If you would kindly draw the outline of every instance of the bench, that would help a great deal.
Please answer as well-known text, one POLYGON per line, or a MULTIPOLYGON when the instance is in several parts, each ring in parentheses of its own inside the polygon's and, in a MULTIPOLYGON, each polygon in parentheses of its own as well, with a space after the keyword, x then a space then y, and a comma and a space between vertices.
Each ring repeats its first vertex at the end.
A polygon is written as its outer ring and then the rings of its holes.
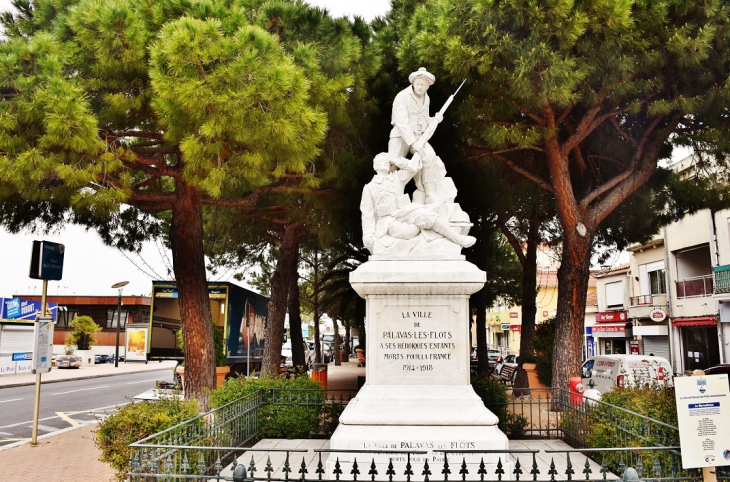
POLYGON ((506 384, 512 384, 514 377, 515 368, 517 368, 513 366, 506 365, 502 367, 499 375, 496 378, 506 384))

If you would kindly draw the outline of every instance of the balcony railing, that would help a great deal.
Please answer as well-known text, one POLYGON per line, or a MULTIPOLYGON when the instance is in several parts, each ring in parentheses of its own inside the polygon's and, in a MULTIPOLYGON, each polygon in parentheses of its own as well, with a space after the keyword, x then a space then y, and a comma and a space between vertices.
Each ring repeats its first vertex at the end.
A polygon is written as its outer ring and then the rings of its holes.
POLYGON ((676 281, 677 297, 679 299, 710 296, 713 294, 713 278, 714 274, 694 277, 676 281))
POLYGON ((630 297, 630 306, 635 306, 652 305, 653 303, 651 294, 647 295, 635 296, 630 297))
POLYGON ((730 265, 725 265, 713 268, 714 284, 714 294, 730 293, 730 265))

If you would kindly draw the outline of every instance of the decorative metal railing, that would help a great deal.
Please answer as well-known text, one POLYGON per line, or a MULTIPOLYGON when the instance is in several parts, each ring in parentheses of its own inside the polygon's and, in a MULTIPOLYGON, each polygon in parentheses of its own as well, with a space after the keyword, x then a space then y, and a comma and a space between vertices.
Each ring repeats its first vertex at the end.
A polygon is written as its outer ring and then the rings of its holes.
POLYGON ((216 473, 219 464, 228 464, 243 452, 243 447, 260 438, 260 410, 264 405, 277 406, 284 408, 297 407, 301 409, 296 414, 298 423, 314 427, 309 435, 313 438, 331 435, 338 422, 338 417, 352 392, 317 390, 268 389, 258 391, 131 444, 130 474, 146 473, 152 470, 168 475, 177 475, 205 476, 216 473))
MULTIPOLYGON (((575 448, 548 450, 473 450, 391 451, 312 448, 285 449, 245 447, 258 439, 260 408, 266 404, 317 408, 320 416, 332 413, 320 409, 347 404, 344 394, 339 399, 301 390, 260 391, 130 445, 132 453, 128 478, 132 481, 212 480, 318 481, 397 480, 403 481, 460 480, 500 481, 505 480, 561 480, 612 481, 623 475, 626 467, 633 467, 640 477, 670 481, 699 481, 702 475, 696 470, 681 470, 678 431, 676 427, 604 402, 589 400, 578 404, 575 395, 559 388, 514 390, 502 407, 492 406, 493 411, 501 409, 510 423, 501 427, 513 440, 528 438, 561 439, 575 448), (559 453, 566 454, 567 465, 557 468, 553 455, 559 453), (577 453, 586 454, 585 465, 572 466, 577 453), (272 455, 285 452, 285 460, 272 463, 272 455), (596 440, 610 442, 602 447, 595 447, 596 440), (329 465, 329 473, 326 468, 327 457, 336 457, 329 465), (602 429, 599 439, 592 431, 602 429), (579 468, 583 476, 574 476, 579 468), (262 452, 269 452, 265 461, 262 452), (590 463, 590 458, 601 464, 590 463)), ((730 480, 729 474, 718 468, 717 477, 722 482, 730 480)))
POLYGON ((730 265, 725 265, 717 267, 713 267, 714 289, 714 294, 730 293, 730 265))
POLYGON ((423 451, 360 451, 356 450, 248 448, 242 457, 224 468, 221 453, 239 449, 235 447, 205 447, 209 457, 216 460, 211 474, 200 475, 189 472, 174 472, 169 470, 169 465, 147 466, 147 470, 129 474, 129 481, 168 481, 177 480, 306 482, 323 481, 354 481, 360 480, 421 482, 459 480, 476 480, 484 482, 519 481, 571 481, 610 482, 633 479, 626 474, 629 466, 638 477, 632 480, 644 479, 648 480, 701 482, 703 476, 699 470, 680 471, 678 447, 615 448, 538 450, 534 449, 508 450, 433 451, 433 458, 419 462, 429 452, 423 451), (592 460, 598 453, 633 454, 634 466, 622 461, 615 474, 604 461, 598 464, 592 460), (650 454, 668 454, 672 461, 668 466, 661 457, 650 454), (338 456, 345 455, 354 456, 351 462, 341 463, 338 456), (484 460, 496 455, 498 463, 489 465, 484 460), (272 455, 285 454, 285 459, 272 462, 272 455), (328 456, 337 458, 328 472, 328 456), (468 463, 466 458, 474 456, 481 461, 468 463), (260 453, 267 453, 266 458, 256 458, 260 453), (375 458, 383 458, 387 461, 377 463, 375 458), (428 463, 434 458, 440 461, 428 463), (398 465, 397 460, 405 461, 398 465))

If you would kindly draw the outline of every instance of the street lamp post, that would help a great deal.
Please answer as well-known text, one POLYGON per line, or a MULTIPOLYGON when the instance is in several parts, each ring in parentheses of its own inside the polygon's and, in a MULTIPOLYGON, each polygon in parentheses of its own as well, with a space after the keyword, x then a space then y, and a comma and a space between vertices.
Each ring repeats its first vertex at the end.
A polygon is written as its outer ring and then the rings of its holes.
POLYGON ((123 281, 112 285, 112 289, 118 289, 117 317, 116 330, 115 360, 115 368, 119 367, 118 366, 119 354, 119 341, 120 329, 121 315, 122 293, 123 287, 130 283, 127 281, 123 281))

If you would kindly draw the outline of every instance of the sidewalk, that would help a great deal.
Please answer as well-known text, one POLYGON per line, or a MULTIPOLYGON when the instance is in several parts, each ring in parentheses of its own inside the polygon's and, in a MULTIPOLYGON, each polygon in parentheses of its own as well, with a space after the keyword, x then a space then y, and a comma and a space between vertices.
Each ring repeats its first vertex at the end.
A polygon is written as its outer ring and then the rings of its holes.
MULTIPOLYGON (((0 448, 1 480, 11 482, 25 482, 39 480, 46 482, 93 481, 98 482, 111 480, 114 474, 111 468, 98 460, 99 452, 94 445, 94 432, 97 428, 97 424, 88 424, 39 436, 37 447, 24 443, 0 448)), ((76 369, 61 370, 54 368, 51 372, 42 375, 42 384, 76 379, 102 377, 120 374, 155 370, 174 367, 175 362, 121 363, 116 370, 113 364, 98 365, 76 369)), ((357 391, 358 387, 357 377, 365 375, 365 368, 357 368, 357 362, 345 362, 339 367, 332 364, 327 365, 328 373, 328 389, 340 391, 357 391)), ((0 388, 35 384, 35 374, 0 376, 0 388)))

